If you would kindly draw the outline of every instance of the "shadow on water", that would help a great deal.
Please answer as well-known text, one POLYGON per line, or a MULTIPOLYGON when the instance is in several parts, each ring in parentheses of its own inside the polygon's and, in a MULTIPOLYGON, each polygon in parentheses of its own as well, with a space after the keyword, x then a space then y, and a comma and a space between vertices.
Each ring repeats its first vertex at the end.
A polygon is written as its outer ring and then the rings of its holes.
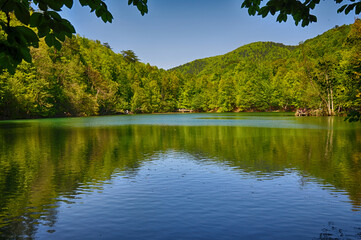
POLYGON ((344 230, 342 228, 338 228, 335 224, 334 222, 329 222, 327 227, 323 228, 318 238, 313 238, 313 240, 350 240, 361 239, 361 228, 354 228, 350 231, 344 230))
MULTIPOLYGON (((138 169, 154 154, 171 150, 185 152, 210 163, 224 165, 248 174, 251 178, 272 179, 291 171, 298 171, 303 176, 300 180, 304 185, 311 179, 323 185, 347 194, 354 211, 359 211, 361 204, 361 132, 352 130, 336 130, 334 118, 327 118, 326 129, 286 129, 226 126, 166 126, 144 125, 127 125, 111 127, 85 128, 69 128, 57 126, 45 126, 34 123, 19 128, 19 124, 0 123, 0 238, 10 239, 34 237, 39 224, 51 226, 57 221, 57 207, 61 198, 69 201, 82 191, 90 191, 99 187, 117 173, 130 177, 136 176, 138 169)), ((340 239, 342 230, 331 224, 327 228, 323 229, 319 239, 340 239)), ((353 235, 349 239, 359 239, 360 235, 353 235)))

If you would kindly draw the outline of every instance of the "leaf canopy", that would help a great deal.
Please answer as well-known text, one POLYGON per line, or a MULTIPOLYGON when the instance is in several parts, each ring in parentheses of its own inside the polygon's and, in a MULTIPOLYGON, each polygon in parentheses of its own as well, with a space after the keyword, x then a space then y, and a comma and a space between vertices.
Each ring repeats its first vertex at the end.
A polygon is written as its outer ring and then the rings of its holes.
MULTIPOLYGON (((17 66, 23 60, 31 63, 30 47, 38 47, 39 43, 39 38, 45 38, 46 44, 59 50, 66 37, 71 37, 75 32, 75 28, 68 20, 61 17, 58 12, 65 7, 71 9, 73 5, 73 0, 0 0, 0 48, 1 52, 0 59, 0 71, 7 69, 10 73, 14 73, 17 66)), ((89 7, 91 11, 105 22, 112 22, 113 17, 104 1, 100 0, 79 0, 81 5, 89 7)), ((136 6, 142 15, 148 12, 147 0, 129 0, 127 4, 136 6)))

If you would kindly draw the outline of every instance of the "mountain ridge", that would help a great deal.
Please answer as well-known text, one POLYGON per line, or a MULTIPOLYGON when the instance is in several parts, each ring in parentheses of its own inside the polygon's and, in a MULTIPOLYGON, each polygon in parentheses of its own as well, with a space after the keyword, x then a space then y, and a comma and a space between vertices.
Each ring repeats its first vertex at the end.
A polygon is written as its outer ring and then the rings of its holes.
MULTIPOLYGON (((238 53, 239 54, 243 53, 239 61, 238 61, 233 58, 233 62, 238 62, 244 58, 246 54, 249 54, 248 49, 252 50, 254 46, 258 46, 262 45, 269 46, 276 46, 280 48, 288 49, 292 52, 296 50, 303 44, 308 44, 311 42, 315 41, 320 38, 324 38, 324 36, 328 35, 336 30, 339 31, 343 29, 343 35, 346 36, 350 29, 350 25, 344 25, 340 26, 337 26, 322 33, 315 37, 302 41, 297 45, 289 45, 282 43, 275 42, 269 41, 258 41, 246 44, 239 47, 229 52, 222 54, 214 56, 203 58, 193 60, 167 70, 170 71, 178 71, 184 74, 193 74, 197 75, 201 73, 205 66, 209 65, 206 61, 218 59, 221 60, 225 60, 231 56, 238 53)), ((285 57, 284 55, 279 58, 285 57)))

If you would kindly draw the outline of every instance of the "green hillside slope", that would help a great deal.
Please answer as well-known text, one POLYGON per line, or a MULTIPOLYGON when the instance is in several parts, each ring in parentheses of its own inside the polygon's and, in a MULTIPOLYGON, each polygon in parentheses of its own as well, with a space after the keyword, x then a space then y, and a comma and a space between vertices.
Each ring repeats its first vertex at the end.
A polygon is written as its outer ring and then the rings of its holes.
POLYGON ((176 107, 179 88, 179 78, 176 73, 170 73, 140 62, 128 62, 122 54, 117 54, 99 42, 76 36, 65 41, 61 51, 49 47, 42 41, 40 47, 31 50, 33 60, 31 64, 24 62, 20 64, 14 75, 5 72, 0 75, 0 118, 6 119, 23 118, 102 115, 123 113, 128 111, 137 112, 154 112, 173 111, 176 107))
POLYGON ((289 56, 290 52, 296 47, 291 46, 287 46, 279 43, 267 42, 257 42, 255 43, 248 44, 228 53, 223 55, 196 60, 174 68, 170 70, 176 70, 184 74, 204 74, 211 73, 215 71, 231 71, 240 63, 244 61, 272 61, 289 56))
POLYGON ((263 111, 282 110, 286 111, 298 108, 319 109, 312 114, 332 115, 352 107, 359 107, 355 103, 357 92, 353 92, 353 99, 348 98, 345 93, 350 92, 352 84, 349 84, 350 74, 346 69, 350 67, 350 53, 357 54, 359 41, 350 42, 352 35, 352 29, 359 29, 360 19, 352 25, 337 27, 326 32, 297 46, 287 46, 282 44, 269 42, 259 42, 246 45, 226 54, 194 61, 174 68, 169 71, 175 71, 187 76, 187 82, 183 90, 183 94, 180 100, 182 107, 196 109, 203 111, 263 111))
POLYGON ((41 41, 40 47, 31 50, 33 63, 24 62, 19 65, 14 75, 4 72, 0 73, 0 119, 98 115, 115 114, 131 112, 138 113, 171 112, 183 107, 197 111, 215 111, 219 112, 238 111, 292 111, 299 108, 308 109, 307 113, 327 115, 342 114, 346 111, 361 111, 361 20, 356 20, 353 25, 337 27, 326 32, 297 46, 287 46, 279 43, 259 42, 249 44, 223 55, 201 59, 182 65, 167 71, 137 61, 112 51, 109 45, 77 36, 65 41, 60 51, 49 47, 41 41))

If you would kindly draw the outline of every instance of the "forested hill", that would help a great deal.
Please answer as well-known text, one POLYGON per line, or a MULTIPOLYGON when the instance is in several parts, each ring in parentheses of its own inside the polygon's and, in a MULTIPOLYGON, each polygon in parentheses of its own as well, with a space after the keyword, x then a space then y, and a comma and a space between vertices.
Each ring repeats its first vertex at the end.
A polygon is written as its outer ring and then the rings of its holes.
POLYGON ((114 53, 109 45, 74 35, 71 39, 66 39, 60 51, 41 42, 40 47, 31 49, 32 63, 21 62, 14 75, 5 72, 0 75, 0 119, 76 116, 86 116, 116 114, 129 111, 136 112, 160 112, 173 111, 177 106, 177 98, 180 84, 180 79, 177 73, 171 73, 143 63, 137 62, 136 58, 114 53))
POLYGON ((198 75, 217 72, 233 71, 237 64, 242 64, 246 61, 269 62, 275 61, 279 59, 287 59, 291 57, 299 57, 300 52, 305 44, 309 50, 313 50, 312 54, 320 54, 338 51, 344 48, 344 43, 350 31, 350 25, 344 25, 338 28, 338 26, 312 39, 306 40, 303 44, 303 42, 296 46, 285 45, 281 43, 267 42, 257 42, 248 44, 240 47, 226 54, 197 60, 170 69, 171 71, 175 70, 184 74, 193 74, 198 75))
POLYGON ((269 42, 259 42, 246 45, 224 55, 197 60, 169 70, 185 75, 187 80, 183 89, 180 102, 183 107, 208 111, 212 110, 220 112, 229 111, 265 111, 280 110, 289 111, 298 108, 319 109, 313 114, 333 115, 349 109, 360 109, 361 104, 360 97, 361 88, 359 83, 361 44, 361 21, 357 19, 353 25, 338 26, 316 37, 296 46, 286 46, 282 44, 269 42))
POLYGON ((184 74, 204 74, 222 71, 231 71, 240 63, 247 61, 273 61, 281 58, 285 58, 289 56, 291 51, 296 47, 284 45, 280 43, 268 42, 256 42, 254 43, 248 44, 238 48, 235 50, 230 52, 223 55, 196 60, 174 68, 171 70, 176 70, 184 74))
POLYGON ((126 51, 121 54, 114 53, 109 45, 77 36, 67 39, 59 51, 41 42, 39 48, 31 49, 32 63, 21 62, 13 76, 6 72, 0 73, 0 119, 101 115, 125 113, 129 112, 138 113, 171 112, 183 107, 196 111, 215 111, 219 112, 236 111, 290 111, 300 108, 317 109, 316 114, 332 115, 353 109, 361 112, 361 20, 357 20, 352 25, 336 27, 315 38, 308 40, 297 46, 286 46, 282 44, 269 42, 258 42, 246 45, 224 55, 197 60, 167 71, 137 61, 137 57, 126 51))

